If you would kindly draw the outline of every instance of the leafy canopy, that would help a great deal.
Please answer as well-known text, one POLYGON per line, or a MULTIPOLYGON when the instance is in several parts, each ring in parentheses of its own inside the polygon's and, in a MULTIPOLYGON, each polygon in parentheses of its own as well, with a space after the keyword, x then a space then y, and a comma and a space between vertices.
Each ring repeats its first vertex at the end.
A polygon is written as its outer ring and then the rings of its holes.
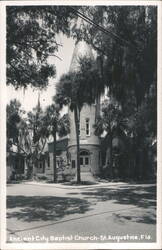
POLYGON ((102 93, 104 92, 104 87, 102 84, 101 78, 97 68, 96 62, 92 59, 86 56, 79 59, 79 70, 75 72, 70 72, 62 76, 57 84, 56 88, 56 92, 55 101, 61 105, 61 106, 69 104, 71 110, 73 110, 75 106, 80 110, 81 110, 82 106, 86 103, 90 105, 95 102, 96 97, 102 93))
POLYGON ((48 60, 50 56, 58 57, 54 54, 58 51, 59 46, 61 46, 57 41, 57 34, 61 32, 69 37, 70 31, 70 25, 73 14, 71 14, 71 10, 65 6, 7 6, 7 84, 12 84, 16 88, 23 87, 25 88, 29 85, 36 87, 42 88, 47 86, 49 77, 54 77, 56 73, 55 65, 50 65, 48 60))
POLYGON ((91 19, 96 24, 94 25, 84 21, 82 23, 79 27, 73 27, 73 35, 79 40, 84 40, 93 46, 97 53, 104 82, 104 84, 108 86, 111 93, 120 103, 124 108, 127 106, 126 101, 131 94, 133 96, 132 100, 138 108, 141 104, 146 95, 150 91, 150 87, 152 83, 156 84, 157 52, 157 8, 154 6, 82 6, 79 11, 91 19), (99 25, 105 30, 101 30, 96 26, 99 25))

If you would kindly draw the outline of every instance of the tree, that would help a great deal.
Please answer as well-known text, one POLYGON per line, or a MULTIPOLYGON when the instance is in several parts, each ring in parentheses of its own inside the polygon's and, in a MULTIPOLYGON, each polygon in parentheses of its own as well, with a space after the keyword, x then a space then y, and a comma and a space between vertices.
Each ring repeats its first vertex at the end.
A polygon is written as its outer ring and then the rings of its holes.
MULTIPOLYGON (((136 106, 140 105, 146 93, 148 93, 150 86, 156 80, 157 56, 157 8, 153 6, 92 6, 82 6, 79 11, 90 18, 93 21, 91 23, 82 21, 82 25, 73 28, 73 35, 79 39, 84 39, 87 43, 91 44, 96 51, 99 58, 105 82, 105 83, 109 88, 112 94, 124 105, 126 99, 131 92, 133 94, 136 102, 136 106)), ((76 15, 78 15, 78 11, 73 8, 76 15)))
POLYGON ((33 174, 33 165, 36 167, 38 160, 42 153, 47 142, 48 134, 48 130, 47 130, 43 120, 44 114, 42 110, 39 105, 30 112, 25 117, 25 111, 21 109, 21 104, 16 100, 11 100, 10 105, 7 105, 7 150, 10 152, 13 145, 15 145, 17 149, 17 155, 19 156, 24 155, 28 166, 27 173, 27 178, 31 178, 33 174))
POLYGON ((59 82, 56 87, 56 91, 55 102, 59 104, 62 109, 63 105, 69 105, 69 107, 74 113, 74 118, 76 131, 76 135, 77 155, 77 181, 79 184, 81 180, 80 177, 80 158, 79 154, 80 154, 79 135, 79 122, 80 112, 83 105, 83 99, 82 101, 81 96, 79 93, 80 83, 78 80, 78 74, 74 72, 71 72, 67 74, 62 76, 59 82))
MULTIPOLYGON (((21 109, 21 105, 20 102, 15 99, 13 100, 11 100, 9 105, 7 105, 7 151, 12 157, 13 150, 13 146, 17 147, 16 148, 16 165, 18 171, 22 169, 21 163, 22 155, 24 155, 26 153, 22 144, 22 131, 24 127, 24 123, 26 122, 23 122, 22 117, 25 112, 25 111, 21 109)), ((16 173, 16 171, 14 168, 13 170, 14 178, 16 178, 16 177, 14 173, 16 173)), ((13 165, 14 166, 15 168, 15 165, 13 165)))
POLYGON ((129 131, 128 136, 131 137, 133 146, 132 155, 132 159, 133 157, 136 165, 134 171, 134 176, 139 179, 140 178, 146 179, 147 178, 152 178, 155 176, 156 172, 156 148, 157 126, 157 117, 156 110, 157 104, 155 96, 156 96, 156 89, 154 84, 153 84, 150 92, 145 101, 138 109, 136 112, 132 113, 129 117, 129 131))
POLYGON ((60 110, 58 106, 54 104, 52 104, 46 108, 44 119, 44 124, 48 134, 48 136, 52 135, 53 139, 53 181, 56 182, 57 180, 57 176, 56 157, 56 150, 57 134, 61 137, 67 135, 69 132, 70 127, 69 124, 69 120, 67 114, 66 114, 61 117, 60 116, 60 110))
POLYGON ((109 101, 104 101, 104 103, 102 103, 102 106, 101 115, 98 117, 94 126, 95 130, 95 134, 99 136, 100 135, 104 133, 102 132, 106 132, 105 138, 106 137, 108 136, 109 140, 108 139, 109 144, 108 146, 110 150, 110 160, 109 164, 110 172, 110 177, 113 178, 113 173, 112 169, 113 165, 113 147, 112 143, 114 135, 117 133, 117 135, 122 134, 126 136, 127 122, 127 121, 123 115, 122 110, 121 112, 120 106, 113 102, 109 103, 109 101))
MULTIPOLYGON (((155 134, 152 138, 152 143, 156 135, 156 102, 157 96, 156 92, 157 66, 157 7, 153 6, 93 6, 88 7, 82 6, 79 11, 92 20, 91 23, 83 21, 80 27, 74 28, 73 35, 79 39, 83 39, 93 46, 96 51, 102 74, 105 86, 108 86, 110 96, 115 99, 120 105, 124 114, 130 122, 133 120, 133 133, 130 133, 133 141, 135 158, 140 158, 137 156, 139 150, 145 147, 144 141, 148 141, 148 134, 155 134), (150 117, 149 126, 145 126, 147 119, 147 117, 150 117), (150 92, 152 92, 152 95, 150 99, 150 92), (148 115, 143 116, 144 112, 148 115), (151 99, 151 106, 149 103, 151 99), (143 135, 141 136, 142 131, 143 131, 143 135)), ((74 9, 74 13, 77 15, 78 11, 74 9)), ((142 159, 144 153, 140 153, 142 159)), ((138 161, 136 161, 136 168, 138 164, 138 161)))
POLYGON ((21 104, 15 99, 13 100, 11 100, 9 105, 7 105, 7 142, 8 150, 12 144, 13 143, 17 143, 18 141, 18 129, 17 125, 20 121, 20 110, 21 104))
POLYGON ((47 142, 47 139, 49 135, 48 131, 45 124, 44 123, 44 119, 45 113, 40 106, 40 103, 38 98, 38 103, 36 107, 31 111, 28 114, 28 131, 30 135, 30 145, 29 150, 30 148, 29 159, 29 170, 28 175, 32 177, 35 172, 36 167, 37 169, 38 161, 41 157, 44 149, 47 142), (34 169, 33 167, 34 165, 34 169))
POLYGON ((49 57, 52 56, 59 58, 56 54, 58 50, 59 46, 63 46, 57 42, 57 34, 61 32, 69 37, 70 33, 70 28, 71 20, 74 16, 71 11, 67 6, 7 6, 7 84, 12 84, 16 88, 23 87, 25 88, 29 85, 40 88, 45 88, 48 84, 48 77, 54 77, 56 72, 55 66, 49 64, 49 57))
POLYGON ((9 151, 13 144, 14 145, 18 148, 19 153, 20 151, 24 151, 22 152, 26 153, 25 148, 23 148, 23 143, 26 143, 25 138, 27 139, 27 122, 26 124, 27 119, 24 116, 26 112, 22 109, 21 110, 21 106, 20 102, 15 99, 11 100, 9 105, 7 105, 7 147, 9 151))
POLYGON ((77 159, 77 180, 78 184, 81 180, 80 175, 80 150, 79 133, 80 113, 84 104, 86 103, 86 104, 90 105, 95 102, 96 98, 100 96, 100 95, 104 90, 98 70, 94 60, 90 58, 85 56, 86 57, 80 58, 79 67, 79 68, 77 72, 69 72, 68 74, 64 74, 61 78, 56 87, 56 94, 55 99, 56 103, 60 104, 61 109, 64 105, 69 105, 70 110, 74 112, 74 117, 76 132, 77 159))

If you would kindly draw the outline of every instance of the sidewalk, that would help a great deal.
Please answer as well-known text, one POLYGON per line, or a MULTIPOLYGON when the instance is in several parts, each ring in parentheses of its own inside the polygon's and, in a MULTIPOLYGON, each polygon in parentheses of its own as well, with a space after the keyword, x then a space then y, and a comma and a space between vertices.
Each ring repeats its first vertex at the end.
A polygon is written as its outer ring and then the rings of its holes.
MULTIPOLYGON (((128 186, 130 185, 135 187, 140 185, 141 186, 146 187, 151 184, 144 183, 144 184, 133 183, 119 182, 97 182, 94 184, 79 184, 61 183, 49 183, 33 181, 28 181, 23 183, 23 184, 30 185, 35 185, 48 187, 64 189, 81 189, 99 187, 108 187, 115 186, 116 188, 120 188, 120 186, 128 186)), ((156 186, 156 184, 152 184, 150 185, 156 186)))

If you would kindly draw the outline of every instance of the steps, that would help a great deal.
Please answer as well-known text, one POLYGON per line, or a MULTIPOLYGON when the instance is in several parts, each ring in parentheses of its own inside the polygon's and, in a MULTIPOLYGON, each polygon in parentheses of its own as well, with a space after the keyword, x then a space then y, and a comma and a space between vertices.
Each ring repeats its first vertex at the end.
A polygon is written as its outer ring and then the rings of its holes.
MULTIPOLYGON (((80 173, 81 175, 81 182, 90 183, 88 184, 93 184, 97 183, 97 181, 95 177, 93 176, 91 172, 82 172, 80 173)), ((72 182, 76 182, 77 181, 77 177, 75 174, 74 180, 73 178, 72 182)))

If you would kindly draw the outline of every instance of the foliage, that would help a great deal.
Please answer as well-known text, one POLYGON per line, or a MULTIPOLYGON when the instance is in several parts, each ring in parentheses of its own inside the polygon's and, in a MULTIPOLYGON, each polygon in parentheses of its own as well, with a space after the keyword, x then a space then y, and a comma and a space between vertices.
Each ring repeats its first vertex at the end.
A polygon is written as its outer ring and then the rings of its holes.
POLYGON ((53 133, 59 133, 57 134, 61 137, 67 135, 68 132, 69 134, 69 119, 67 114, 64 114, 61 118, 60 114, 60 110, 59 106, 55 104, 51 104, 46 108, 44 118, 43 117, 44 124, 48 132, 48 136, 51 135, 55 134, 53 133))
POLYGON ((94 126, 95 128, 95 133, 96 135, 100 135, 104 132, 106 132, 108 135, 117 132, 122 132, 126 131, 127 127, 127 120, 124 116, 122 111, 119 105, 112 102, 113 103, 109 103, 109 101, 104 101, 102 104, 102 108, 100 117, 98 117, 94 126))
POLYGON ((7 6, 7 84, 12 84, 16 88, 23 87, 25 88, 29 85, 36 87, 42 88, 47 86, 49 77, 54 77, 56 72, 55 66, 49 64, 49 57, 52 56, 59 58, 56 54, 60 45, 57 41, 57 34, 61 32, 69 36, 70 32, 70 24, 73 17, 69 8, 62 6, 7 6))
MULTIPOLYGON (((40 117, 38 113, 38 108, 35 108, 33 112, 29 112, 26 117, 25 111, 21 109, 21 104, 15 99, 16 100, 11 100, 10 105, 7 105, 7 148, 8 152, 12 152, 14 146, 17 148, 16 152, 19 159, 23 156, 24 156, 27 162, 28 168, 28 176, 31 176, 33 168, 32 169, 29 163, 29 162, 33 164, 32 165, 36 163, 43 151, 46 141, 45 135, 44 135, 42 131, 43 129, 42 116, 40 117)), ((22 163, 18 161, 18 165, 22 163)), ((41 110, 41 114, 43 113, 41 110)))
POLYGON ((80 112, 83 105, 83 100, 81 97, 79 90, 80 86, 80 82, 78 80, 80 75, 75 72, 71 72, 67 74, 65 74, 63 75, 60 80, 56 87, 56 95, 54 98, 57 104, 59 104, 60 108, 61 108, 65 105, 69 105, 69 107, 74 113, 74 117, 76 132, 76 136, 77 154, 77 182, 80 183, 80 158, 79 156, 80 152, 79 133, 79 126, 80 112))
POLYGON ((69 107, 74 113, 74 117, 76 132, 77 157, 77 182, 80 182, 80 155, 79 157, 80 152, 79 133, 79 129, 80 113, 83 106, 86 102, 89 106, 90 105, 95 102, 96 98, 100 95, 100 93, 104 91, 104 86, 102 85, 101 78, 99 74, 94 60, 89 57, 82 57, 84 58, 80 58, 78 71, 72 71, 67 74, 64 74, 61 78, 56 87, 56 92, 55 101, 59 104, 61 109, 64 105, 69 105, 69 107))
POLYGON ((53 181, 56 182, 57 180, 57 175, 56 170, 57 172, 56 163, 56 149, 57 135, 59 135, 61 137, 66 135, 69 133, 70 127, 68 115, 66 114, 61 117, 60 116, 60 110, 59 106, 53 103, 46 108, 45 114, 43 119, 45 128, 48 134, 48 138, 51 135, 53 138, 53 145, 54 143, 53 152, 53 168, 54 172, 53 181))
POLYGON ((73 30, 74 36, 78 39, 83 39, 93 46, 98 55, 98 61, 99 59, 104 82, 109 88, 111 94, 121 103, 124 108, 127 106, 126 101, 131 94, 133 96, 132 101, 138 107, 142 102, 146 94, 149 92, 151 84, 156 81, 157 45, 157 8, 154 6, 103 6, 84 7, 84 6, 79 9, 84 15, 89 17, 93 22, 105 29, 103 32, 96 26, 83 21, 79 28, 75 26, 73 30))
POLYGON ((69 133, 69 120, 67 114, 65 114, 60 118, 60 113, 58 108, 53 104, 48 107, 45 112, 40 108, 40 102, 33 110, 28 113, 26 117, 23 116, 24 112, 21 108, 21 104, 16 100, 11 100, 10 105, 7 106, 7 141, 8 151, 12 151, 12 145, 16 146, 19 153, 25 154, 26 159, 36 166, 38 159, 40 159, 48 139, 49 139, 50 135, 54 136, 56 133, 60 136, 63 136, 69 133))
POLYGON ((21 104, 15 99, 10 102, 10 105, 7 105, 7 136, 9 146, 11 143, 10 139, 11 140, 14 142, 17 142, 18 140, 18 129, 17 125, 20 121, 20 110, 21 104))
POLYGON ((104 136, 106 143, 104 151, 105 150, 106 151, 108 147, 110 155, 107 154, 106 159, 106 164, 108 164, 105 169, 109 171, 109 175, 112 179, 114 175, 113 171, 114 159, 114 154, 115 150, 119 152, 119 151, 122 152, 122 149, 117 148, 113 147, 113 138, 122 138, 122 141, 126 141, 125 139, 127 134, 128 122, 128 121, 124 116, 120 106, 116 103, 114 102, 110 102, 110 100, 107 100, 102 103, 101 116, 97 117, 96 122, 94 126, 95 130, 95 134, 99 136, 103 134, 104 132, 104 136))
POLYGON ((32 134, 32 138, 33 144, 36 144, 42 137, 42 139, 46 139, 48 136, 49 135, 45 125, 44 122, 44 115, 45 115, 39 103, 38 104, 33 110, 28 113, 28 126, 30 130, 31 128, 32 134))
MULTIPOLYGON (((96 98, 104 92, 104 88, 108 87, 111 104, 106 106, 101 117, 97 119, 96 129, 96 133, 100 135, 104 129, 109 135, 118 127, 122 131, 126 132, 127 136, 133 143, 132 151, 137 165, 139 161, 136 160, 141 149, 141 161, 147 150, 149 151, 154 140, 156 140, 156 109, 157 89, 156 85, 157 75, 157 7, 152 6, 79 6, 71 8, 60 6, 49 7, 45 6, 34 7, 7 7, 7 37, 8 41, 7 46, 7 69, 8 83, 12 83, 15 87, 31 85, 42 87, 48 84, 47 78, 55 74, 54 70, 48 64, 48 57, 50 53, 54 53, 59 48, 56 39, 56 34, 60 32, 72 36, 78 40, 84 40, 96 50, 97 55, 96 60, 86 57, 80 59, 80 67, 78 72, 71 72, 62 76, 56 87, 56 94, 55 101, 61 108, 65 105, 69 105, 70 109, 74 111, 76 127, 76 134, 78 132, 79 116, 84 103, 92 104, 96 98), (79 20, 77 9, 94 22, 93 24, 82 20, 78 26, 79 20), (111 100, 116 100, 117 106, 113 105, 111 100), (41 73, 42 67, 44 67, 46 73, 41 73), (71 19, 76 20, 71 27, 71 19)), ((44 137, 48 136, 48 131, 46 135, 46 126, 44 126, 44 137)), ((51 128, 55 131, 55 119, 51 128)), ((40 138, 38 130, 36 129, 38 138, 40 138)), ((77 144, 79 149, 79 138, 77 134, 78 139, 77 144)), ((53 117, 49 115, 47 120, 53 117)), ((79 158, 79 150, 76 156, 79 158)))
MULTIPOLYGON (((81 40, 83 39, 93 46, 97 53, 97 59, 104 85, 108 87, 109 93, 110 101, 115 100, 121 108, 122 113, 128 123, 127 124, 126 132, 128 137, 132 143, 132 157, 135 162, 136 168, 142 168, 138 171, 143 172, 144 165, 148 165, 148 154, 153 150, 151 144, 156 140, 156 136, 157 90, 156 84, 157 72, 157 7, 153 6, 92 6, 84 7, 84 6, 79 9, 84 15, 89 17, 95 24, 93 25, 87 22, 83 21, 81 27, 74 27, 74 36, 81 40)), ((111 114, 114 108, 109 109, 110 115, 103 117, 98 120, 98 132, 101 133, 103 129, 103 124, 108 123, 109 132, 111 127, 109 123, 111 114)))
POLYGON ((85 103, 89 104, 90 105, 95 102, 96 97, 102 93, 104 92, 104 87, 102 83, 100 75, 98 71, 97 65, 95 61, 89 57, 86 56, 79 59, 79 70, 77 71, 73 71, 63 75, 62 76, 56 87, 56 94, 55 98, 56 102, 60 104, 61 106, 66 105, 67 105, 67 103, 72 111, 76 105, 79 111, 80 111, 85 103))

